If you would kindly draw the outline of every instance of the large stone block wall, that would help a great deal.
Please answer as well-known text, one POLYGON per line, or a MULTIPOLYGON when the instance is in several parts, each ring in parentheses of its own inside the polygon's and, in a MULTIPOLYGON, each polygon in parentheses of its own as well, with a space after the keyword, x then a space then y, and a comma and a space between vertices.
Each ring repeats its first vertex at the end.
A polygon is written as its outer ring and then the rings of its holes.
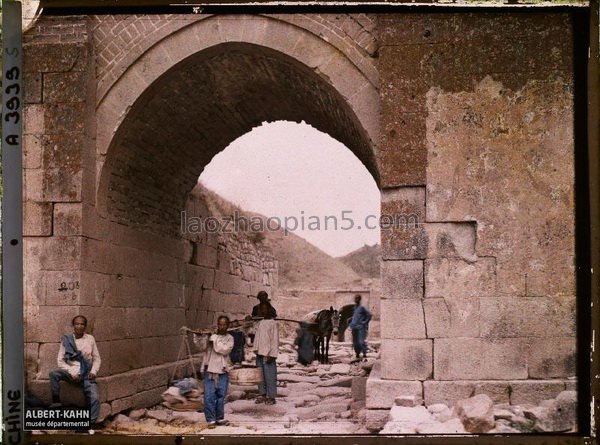
MULTIPOLYGON (((192 372, 189 361, 176 362, 181 342, 180 327, 186 325, 194 328, 211 326, 220 312, 237 317, 247 313, 256 301, 247 296, 261 289, 271 291, 277 285, 277 265, 269 255, 242 238, 215 236, 193 239, 171 238, 110 221, 100 216, 96 209, 96 167, 94 137, 95 108, 94 51, 88 31, 90 22, 84 17, 43 20, 25 35, 25 92, 24 163, 25 346, 27 390, 45 400, 49 400, 48 372, 55 367, 60 335, 72 330, 70 323, 73 316, 83 313, 89 320, 88 332, 95 336, 102 358, 99 380, 102 415, 157 403, 174 371, 181 375, 192 372)), ((82 402, 80 390, 64 384, 64 399, 82 402)), ((188 201, 198 200, 198 196, 190 196, 188 201)))
MULTIPOLYGON (((381 305, 381 363, 368 386, 367 405, 376 411, 386 408, 374 395, 396 389, 420 393, 424 401, 451 400, 466 392, 489 391, 500 399, 509 384, 511 400, 532 400, 573 384, 575 348, 573 97, 573 24, 569 13, 484 13, 240 16, 234 27, 228 17, 155 17, 149 22, 134 17, 43 17, 25 36, 24 216, 26 352, 28 388, 47 392, 46 373, 54 362, 60 334, 70 329, 70 318, 80 312, 88 314, 105 363, 101 370, 103 410, 115 412, 157 399, 162 379, 136 378, 153 369, 161 377, 176 357, 180 339, 177 329, 184 324, 209 325, 220 310, 242 315, 256 302, 246 295, 276 285, 276 262, 238 236, 177 237, 179 213, 203 166, 225 145, 265 119, 305 120, 347 144, 376 178, 382 191, 382 214, 404 216, 409 223, 382 229, 381 305), (195 134, 188 117, 205 110, 206 94, 225 107, 206 111, 202 134, 195 134), (215 83, 205 95, 192 64, 173 65, 206 50, 195 62, 215 83), (258 75, 266 89, 257 93, 245 87, 250 72, 258 75), (213 46, 233 42, 223 54, 211 53, 213 46), (183 84, 196 96, 170 94, 183 84), (133 377, 143 382, 134 388, 122 382, 133 377), (257 99, 265 90, 273 93, 265 104, 257 99), (237 127, 225 132, 224 120, 237 127)), ((186 209, 205 210, 193 195, 186 209)))
POLYGON ((403 391, 408 382, 424 381, 424 387, 413 389, 429 403, 452 402, 481 391, 496 395, 497 400, 538 402, 573 384, 576 362, 574 240, 573 24, 569 14, 392 14, 378 17, 381 90, 382 213, 416 216, 419 226, 400 226, 382 230, 382 361, 377 375, 370 381, 371 399, 366 404, 375 410, 389 407, 378 395, 382 389, 403 391))

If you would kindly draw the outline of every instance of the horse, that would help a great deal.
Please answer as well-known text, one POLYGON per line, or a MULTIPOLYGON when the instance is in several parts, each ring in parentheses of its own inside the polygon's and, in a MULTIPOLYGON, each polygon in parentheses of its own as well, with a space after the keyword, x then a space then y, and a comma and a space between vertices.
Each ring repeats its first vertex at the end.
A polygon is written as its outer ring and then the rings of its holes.
POLYGON ((330 309, 326 309, 310 313, 304 318, 310 321, 309 330, 313 335, 314 357, 322 363, 328 363, 329 343, 332 335, 338 335, 340 316, 338 311, 331 306, 330 309))

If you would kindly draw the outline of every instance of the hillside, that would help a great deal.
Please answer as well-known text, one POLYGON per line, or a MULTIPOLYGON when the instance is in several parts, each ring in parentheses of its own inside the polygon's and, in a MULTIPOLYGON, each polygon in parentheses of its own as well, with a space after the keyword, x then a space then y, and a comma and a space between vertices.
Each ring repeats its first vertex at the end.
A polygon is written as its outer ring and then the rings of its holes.
MULTIPOLYGON (((361 276, 350 267, 338 259, 332 257, 304 239, 292 233, 285 233, 281 230, 256 233, 249 233, 248 238, 254 242, 260 244, 270 250, 278 261, 279 265, 279 286, 283 289, 310 289, 341 288, 361 282, 361 276)), ((196 189, 204 198, 210 214, 214 216, 223 215, 233 215, 234 211, 249 218, 256 217, 266 220, 265 216, 246 211, 240 208, 204 186, 199 184, 196 189)))
POLYGON ((379 243, 372 246, 366 245, 344 256, 336 258, 348 266, 362 278, 380 278, 380 269, 381 249, 379 243))

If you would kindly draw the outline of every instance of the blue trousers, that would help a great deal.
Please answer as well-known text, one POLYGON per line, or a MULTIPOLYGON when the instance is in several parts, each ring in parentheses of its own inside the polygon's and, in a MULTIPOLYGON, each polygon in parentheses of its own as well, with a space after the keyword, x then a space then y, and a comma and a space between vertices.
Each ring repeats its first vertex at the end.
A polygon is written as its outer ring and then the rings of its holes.
POLYGON ((219 374, 218 382, 216 385, 214 380, 210 377, 210 373, 206 370, 204 372, 204 413, 207 422, 213 422, 225 419, 224 418, 224 409, 225 399, 228 389, 229 381, 229 377, 227 373, 219 374))
MULTIPOLYGON (((96 382, 93 380, 85 379, 78 384, 83 385, 83 389, 87 403, 90 405, 90 414, 92 423, 96 421, 100 413, 100 406, 98 388, 96 382)), ((74 383, 78 383, 72 381, 68 371, 61 369, 56 369, 49 372, 51 392, 53 400, 58 399, 60 394, 60 381, 66 381, 74 383)))
POLYGON ((361 353, 366 356, 367 351, 366 338, 366 333, 367 335, 366 329, 362 328, 358 328, 356 329, 352 329, 352 333, 353 345, 356 356, 358 357, 361 353))
POLYGON ((262 395, 271 398, 275 398, 277 394, 277 368, 275 359, 271 363, 267 363, 266 357, 257 354, 256 359, 256 364, 258 368, 262 370, 262 380, 258 387, 260 395, 262 395))

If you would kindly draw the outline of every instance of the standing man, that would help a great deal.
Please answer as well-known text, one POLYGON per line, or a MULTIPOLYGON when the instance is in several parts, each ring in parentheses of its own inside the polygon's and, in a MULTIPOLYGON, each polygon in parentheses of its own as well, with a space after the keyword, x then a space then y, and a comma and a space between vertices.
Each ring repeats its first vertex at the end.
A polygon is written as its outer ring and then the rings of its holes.
POLYGON ((356 305, 354 309, 352 318, 348 326, 352 331, 353 344, 356 357, 355 361, 359 361, 361 352, 363 354, 363 358, 366 359, 367 350, 366 339, 369 321, 371 320, 372 315, 365 307, 361 305, 362 296, 358 294, 354 296, 356 305))
POLYGON ((277 374, 276 359, 278 355, 279 343, 279 338, 278 323, 273 319, 270 304, 266 301, 262 301, 259 305, 258 316, 263 317, 257 324, 254 342, 254 351, 256 354, 256 363, 258 368, 262 370, 262 380, 258 387, 259 391, 259 396, 254 400, 258 404, 263 402, 267 405, 272 405, 276 403, 275 399, 277 390, 277 374))
POLYGON ((271 304, 267 292, 263 290, 264 291, 259 291, 257 295, 257 299, 259 300, 259 304, 255 305, 252 310, 252 317, 258 317, 260 316, 259 312, 259 308, 260 304, 264 302, 268 304, 269 308, 269 312, 271 316, 270 318, 277 318, 277 313, 275 309, 271 304))
POLYGON ((207 351, 204 355, 203 365, 204 373, 204 413, 209 428, 213 428, 217 425, 227 425, 229 422, 224 419, 224 407, 229 381, 228 371, 232 365, 229 356, 234 346, 234 337, 227 332, 230 322, 229 317, 222 315, 218 317, 217 326, 217 332, 210 335, 208 345, 207 351))
POLYGON ((72 319, 73 333, 62 336, 57 359, 58 369, 51 370, 49 375, 52 398, 51 408, 56 408, 62 406, 60 399, 60 381, 68 381, 82 385, 86 400, 90 407, 90 423, 95 424, 100 413, 100 405, 96 377, 101 364, 101 360, 94 336, 84 333, 88 323, 86 317, 79 315, 72 319))

